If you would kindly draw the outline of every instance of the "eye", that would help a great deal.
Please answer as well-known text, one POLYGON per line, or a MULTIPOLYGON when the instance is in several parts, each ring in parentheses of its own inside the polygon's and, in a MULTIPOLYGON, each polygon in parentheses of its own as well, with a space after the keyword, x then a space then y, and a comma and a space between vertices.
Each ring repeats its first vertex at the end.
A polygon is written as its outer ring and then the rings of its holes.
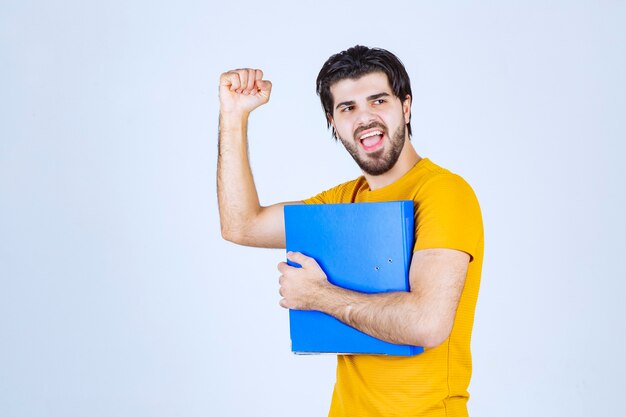
POLYGON ((383 99, 377 99, 372 102, 375 104, 382 104, 386 101, 383 99))
POLYGON ((339 111, 344 112, 348 112, 352 110, 354 106, 346 106, 344 107, 339 111))

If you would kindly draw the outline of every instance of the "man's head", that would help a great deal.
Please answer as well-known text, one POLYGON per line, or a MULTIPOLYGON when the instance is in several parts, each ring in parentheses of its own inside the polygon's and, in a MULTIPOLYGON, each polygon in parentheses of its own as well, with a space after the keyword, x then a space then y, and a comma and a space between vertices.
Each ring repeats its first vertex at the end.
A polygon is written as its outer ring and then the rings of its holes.
POLYGON ((411 89, 408 75, 401 62, 390 52, 380 49, 373 49, 361 46, 357 46, 332 56, 324 65, 317 78, 317 91, 321 99, 329 127, 332 126, 333 137, 340 139, 344 146, 362 170, 367 174, 375 176, 382 175, 394 167, 405 147, 405 143, 411 132, 410 121, 411 89))
MULTIPOLYGON (((357 79, 374 72, 381 72, 386 75, 390 86, 395 96, 403 102, 407 96, 413 97, 408 74, 401 61, 393 54, 385 49, 373 48, 358 45, 333 55, 326 61, 319 73, 316 82, 316 91, 320 98, 327 122, 330 128, 333 115, 334 100, 330 90, 333 84, 344 79, 357 79)), ((412 135, 410 120, 407 124, 408 134, 412 135)), ((337 139, 334 127, 331 134, 337 139)))

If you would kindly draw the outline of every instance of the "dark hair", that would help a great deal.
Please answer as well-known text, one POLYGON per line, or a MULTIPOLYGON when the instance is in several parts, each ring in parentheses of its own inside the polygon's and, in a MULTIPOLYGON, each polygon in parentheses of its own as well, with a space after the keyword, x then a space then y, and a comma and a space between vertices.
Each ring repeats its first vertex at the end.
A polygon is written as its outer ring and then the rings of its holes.
MULTIPOLYGON (((403 64, 395 55, 388 51, 380 48, 373 48, 357 45, 346 50, 333 55, 325 62, 318 75, 316 82, 316 91, 320 98, 327 122, 328 127, 331 127, 329 115, 333 115, 333 98, 329 88, 336 82, 345 79, 357 79, 365 75, 375 72, 382 72, 386 74, 394 94, 403 102, 407 95, 412 95, 409 77, 403 64)), ((411 135, 410 120, 407 124, 409 135, 411 135)), ((337 140, 336 133, 332 128, 332 135, 337 140)))

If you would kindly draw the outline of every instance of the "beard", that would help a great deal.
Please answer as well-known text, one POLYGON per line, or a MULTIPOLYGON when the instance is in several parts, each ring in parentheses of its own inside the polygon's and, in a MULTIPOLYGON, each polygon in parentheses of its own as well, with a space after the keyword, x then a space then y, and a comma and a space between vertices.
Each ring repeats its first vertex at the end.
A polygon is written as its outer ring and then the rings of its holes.
POLYGON ((405 135, 406 129, 405 125, 399 126, 394 133, 390 136, 385 125, 378 123, 373 123, 357 130, 354 135, 354 139, 349 141, 339 137, 343 145, 364 173, 374 176, 382 175, 387 172, 396 164, 404 145, 406 139, 405 135), (375 152, 362 155, 359 152, 359 144, 358 133, 372 128, 378 128, 382 129, 391 146, 387 148, 383 147, 375 152))

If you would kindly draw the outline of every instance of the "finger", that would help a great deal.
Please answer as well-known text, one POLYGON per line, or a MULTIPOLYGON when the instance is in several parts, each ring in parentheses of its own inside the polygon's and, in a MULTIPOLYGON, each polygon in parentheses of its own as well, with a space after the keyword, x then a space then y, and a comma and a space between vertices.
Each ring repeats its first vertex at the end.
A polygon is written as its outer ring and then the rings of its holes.
POLYGON ((295 262, 303 266, 308 265, 312 265, 310 264, 316 263, 314 259, 307 256, 299 252, 287 252, 287 257, 290 261, 295 262))
POLYGON ((220 86, 228 87, 231 91, 235 91, 240 88, 241 84, 240 79, 238 72, 234 71, 228 71, 230 72, 223 73, 220 78, 220 86))
POLYGON ((254 77, 255 83, 252 89, 251 95, 255 95, 261 91, 261 86, 259 82, 260 81, 262 81, 263 77, 263 71, 259 69, 256 69, 255 72, 254 77))
POLYGON ((283 274, 292 267, 290 266, 285 262, 281 262, 277 265, 277 269, 283 274))
POLYGON ((240 86, 237 90, 238 94, 244 92, 247 86, 248 78, 248 70, 246 69, 239 69, 241 70, 237 70, 240 80, 240 86))
POLYGON ((287 300, 283 298, 279 301, 279 305, 284 308, 289 308, 288 305, 287 300))
POLYGON ((245 93, 247 94, 251 94, 255 86, 256 78, 256 70, 254 69, 248 69, 247 72, 247 82, 245 88, 245 93))

